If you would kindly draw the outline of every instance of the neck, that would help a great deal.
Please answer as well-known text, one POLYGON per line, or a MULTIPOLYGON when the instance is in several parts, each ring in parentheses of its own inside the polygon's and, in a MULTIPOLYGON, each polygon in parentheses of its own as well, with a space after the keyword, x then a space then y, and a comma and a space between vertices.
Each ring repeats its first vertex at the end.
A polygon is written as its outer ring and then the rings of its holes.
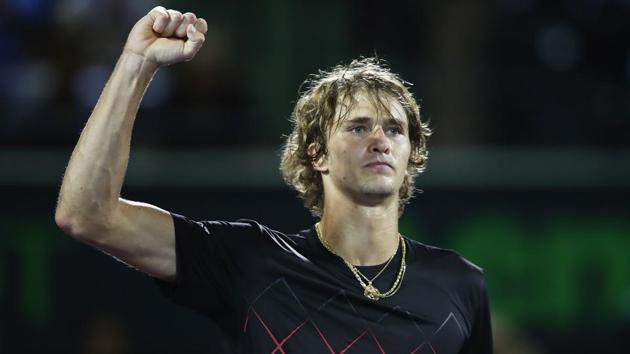
POLYGON ((325 198, 323 213, 320 224, 321 236, 335 252, 353 265, 362 266, 377 265, 387 262, 396 252, 399 244, 398 229, 398 198, 392 198, 384 203, 366 206, 357 204, 345 198, 335 198, 329 195, 325 198))

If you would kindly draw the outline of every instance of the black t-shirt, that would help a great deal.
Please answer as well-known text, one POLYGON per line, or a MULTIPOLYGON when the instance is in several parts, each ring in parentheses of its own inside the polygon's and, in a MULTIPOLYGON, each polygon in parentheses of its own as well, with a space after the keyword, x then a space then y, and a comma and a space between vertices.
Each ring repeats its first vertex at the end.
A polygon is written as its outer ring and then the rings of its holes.
MULTIPOLYGON (((404 237, 407 248, 407 268, 400 290, 391 297, 374 301, 365 297, 361 286, 342 260, 325 249, 315 234, 314 227, 295 234, 284 234, 247 219, 234 222, 212 221, 197 221, 172 213, 176 232, 177 280, 173 283, 157 282, 163 294, 173 301, 198 311, 217 323, 231 343, 235 353, 420 353, 444 354, 467 353, 483 354, 492 353, 492 341, 488 302, 482 270, 454 252, 426 245, 404 237)), ((394 259, 383 274, 375 281, 375 286, 383 292, 390 289, 398 273, 402 252, 400 246, 394 259)), ((375 275, 383 266, 363 266, 358 269, 369 278, 375 275)))

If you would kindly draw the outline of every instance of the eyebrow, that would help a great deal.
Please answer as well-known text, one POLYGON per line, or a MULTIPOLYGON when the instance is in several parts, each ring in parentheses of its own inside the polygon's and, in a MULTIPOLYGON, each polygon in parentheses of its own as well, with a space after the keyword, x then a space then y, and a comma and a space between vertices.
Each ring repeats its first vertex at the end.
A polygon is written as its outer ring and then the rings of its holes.
MULTIPOLYGON (((344 123, 351 124, 363 124, 371 122, 373 119, 372 117, 362 116, 352 118, 344 120, 344 123)), ((392 117, 389 117, 385 119, 386 123, 398 125, 402 127, 406 127, 407 124, 403 120, 392 117)))

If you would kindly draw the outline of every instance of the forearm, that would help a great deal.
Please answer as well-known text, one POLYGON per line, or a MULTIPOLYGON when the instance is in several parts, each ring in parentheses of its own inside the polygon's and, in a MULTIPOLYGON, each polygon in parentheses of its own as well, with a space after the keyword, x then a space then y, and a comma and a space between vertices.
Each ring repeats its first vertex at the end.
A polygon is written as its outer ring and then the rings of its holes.
POLYGON ((65 173, 60 191, 55 218, 58 224, 68 229, 72 233, 80 232, 79 229, 92 225, 104 224, 117 207, 129 157, 130 145, 133 126, 140 102, 144 93, 157 69, 157 65, 146 61, 137 54, 123 52, 117 63, 115 68, 82 132, 73 152, 65 173))

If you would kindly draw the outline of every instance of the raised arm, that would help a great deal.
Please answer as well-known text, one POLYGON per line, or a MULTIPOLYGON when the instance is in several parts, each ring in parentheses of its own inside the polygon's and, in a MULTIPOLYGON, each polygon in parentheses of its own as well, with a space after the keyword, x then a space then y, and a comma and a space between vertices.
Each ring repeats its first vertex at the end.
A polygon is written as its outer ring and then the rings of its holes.
POLYGON ((176 275, 175 258, 175 240, 173 220, 168 212, 153 205, 122 199, 120 194, 128 162, 133 124, 142 98, 152 78, 160 66, 191 60, 203 45, 207 28, 206 21, 192 14, 156 7, 136 23, 130 33, 122 53, 80 137, 67 166, 60 191, 55 216, 56 223, 64 232, 83 242, 87 243, 150 275, 167 280, 174 279, 176 275))

